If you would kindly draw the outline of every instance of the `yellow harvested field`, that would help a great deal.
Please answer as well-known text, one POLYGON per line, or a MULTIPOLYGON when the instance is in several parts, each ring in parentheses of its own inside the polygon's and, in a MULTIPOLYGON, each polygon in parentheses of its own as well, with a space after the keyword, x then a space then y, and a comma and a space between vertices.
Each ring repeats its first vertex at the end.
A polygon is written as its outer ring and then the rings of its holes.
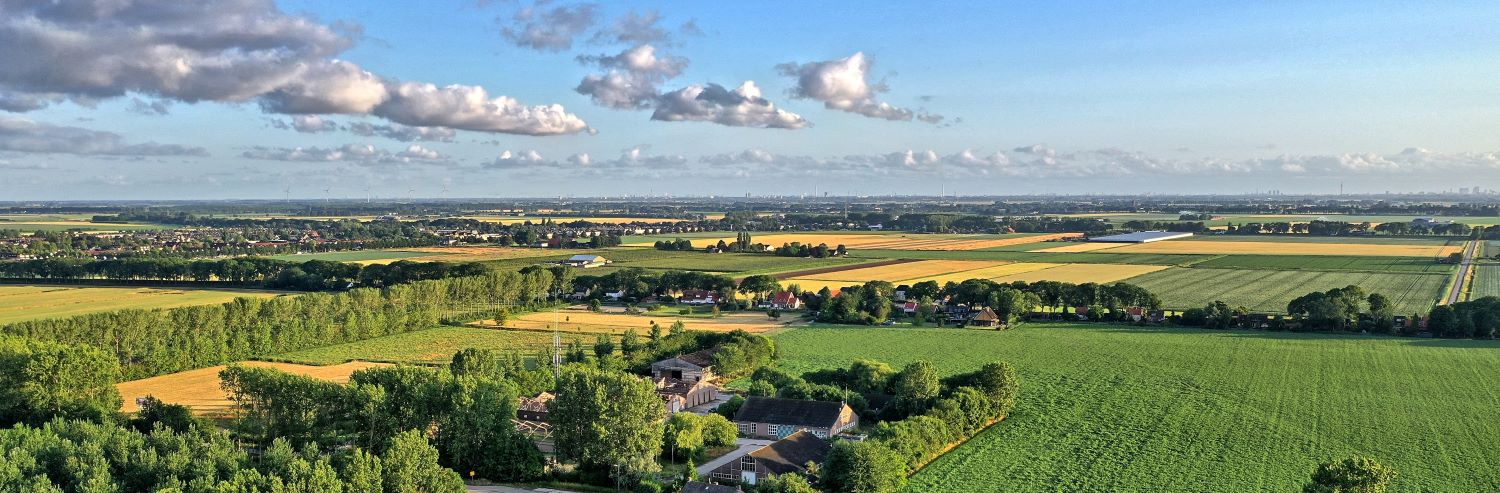
POLYGON ((1065 246, 1055 247, 1037 250, 1032 250, 1032 252, 1051 253, 1066 253, 1085 252, 1115 248, 1127 245, 1122 243, 1086 242, 1084 243, 1075 243, 1065 246))
MULTIPOLYGON (((1070 233, 1007 237, 998 237, 981 235, 949 236, 914 234, 864 234, 836 233, 814 234, 784 234, 752 235, 752 241, 776 247, 794 242, 813 245, 823 243, 833 248, 841 244, 850 249, 929 250, 945 251, 960 250, 975 250, 1050 240, 1078 235, 1070 233)), ((712 244, 722 240, 729 243, 736 239, 732 235, 721 238, 695 239, 695 243, 702 241, 706 244, 712 244)))
POLYGON ((855 281, 884 280, 894 282, 955 272, 979 269, 1009 263, 1000 261, 952 260, 925 260, 864 268, 857 268, 806 276, 813 279, 832 281, 855 281))
POLYGON ((1155 265, 1108 264, 1064 264, 1058 266, 1005 276, 992 278, 996 282, 1006 283, 1016 281, 1033 282, 1045 280, 1072 283, 1110 283, 1165 269, 1169 266, 1155 265))
POLYGON ((105 287, 22 285, 0 285, 0 324, 29 320, 66 317, 90 313, 129 309, 152 309, 224 303, 239 297, 271 297, 281 294, 276 292, 247 290, 132 287, 105 287))
POLYGON ((559 312, 556 318, 552 312, 536 312, 507 320, 501 327, 519 330, 552 330, 555 319, 563 330, 579 332, 621 334, 627 329, 633 328, 642 336, 646 335, 653 321, 665 330, 678 320, 682 321, 688 330, 719 332, 742 330, 753 333, 761 333, 784 327, 792 323, 789 318, 773 319, 758 311, 727 313, 717 318, 678 316, 674 313, 666 314, 659 313, 638 315, 619 313, 597 313, 578 308, 570 308, 559 312))
POLYGON ((1462 251, 1462 245, 1414 245, 1342 243, 1227 241, 1160 241, 1150 243, 1134 244, 1111 250, 1111 253, 1192 254, 1294 255, 1398 256, 1435 258, 1462 251))
MULTIPOLYGON (((232 404, 220 386, 219 372, 226 366, 216 366, 120 383, 116 385, 123 399, 121 412, 135 412, 139 410, 135 399, 149 395, 167 403, 184 405, 192 409, 194 413, 203 416, 223 416, 229 411, 232 404)), ((382 363, 360 362, 350 362, 338 365, 320 366, 252 361, 238 363, 248 367, 272 368, 291 373, 345 384, 353 372, 361 369, 388 365, 382 363)))
POLYGON ((960 282, 970 279, 994 279, 1057 267, 1063 264, 1034 262, 1016 263, 969 271, 951 273, 945 275, 913 280, 911 282, 934 281, 941 285, 950 282, 960 282))
POLYGON ((420 247, 402 249, 402 251, 429 253, 437 253, 442 255, 427 256, 405 259, 381 259, 355 262, 362 264, 369 264, 378 263, 385 264, 400 260, 455 262, 471 262, 495 260, 505 260, 521 258, 565 256, 591 251, 582 249, 555 249, 500 247, 420 247))

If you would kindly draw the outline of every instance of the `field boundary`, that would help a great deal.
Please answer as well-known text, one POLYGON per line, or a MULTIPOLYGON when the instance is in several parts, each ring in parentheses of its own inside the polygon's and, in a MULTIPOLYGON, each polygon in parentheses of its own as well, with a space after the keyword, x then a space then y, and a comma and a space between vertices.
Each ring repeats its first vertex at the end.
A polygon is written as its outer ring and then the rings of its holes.
POLYGON ((865 263, 859 263, 841 266, 835 266, 797 271, 778 273, 774 275, 778 281, 784 281, 792 278, 831 273, 863 268, 872 268, 916 262, 923 259, 891 259, 865 263))

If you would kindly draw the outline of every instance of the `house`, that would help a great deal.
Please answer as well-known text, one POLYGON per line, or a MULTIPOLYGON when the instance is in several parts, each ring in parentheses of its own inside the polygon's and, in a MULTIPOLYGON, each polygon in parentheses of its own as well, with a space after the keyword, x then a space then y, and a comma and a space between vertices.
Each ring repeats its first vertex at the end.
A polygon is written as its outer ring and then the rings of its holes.
POLYGON ((801 308, 802 304, 800 297, 797 296, 788 291, 782 291, 774 294, 769 301, 769 307, 781 310, 795 310, 801 308))
POLYGON ((738 485, 723 485, 693 481, 689 481, 683 486, 682 493, 742 493, 743 491, 738 485))
POLYGON ((912 314, 916 312, 919 306, 916 301, 906 301, 901 305, 901 309, 903 313, 908 314, 912 314))
POLYGON ((968 323, 971 319, 974 313, 968 306, 959 304, 947 306, 943 312, 947 322, 957 325, 963 325, 968 323))
POLYGON ((977 311, 975 311, 969 322, 971 325, 987 327, 995 327, 1001 325, 1000 317, 989 306, 977 311))
POLYGON ((1132 321, 1139 322, 1145 318, 1146 312, 1144 307, 1137 306, 1126 307, 1126 314, 1132 321))
POLYGON ((715 377, 712 371, 712 359, 716 349, 707 349, 655 362, 651 365, 652 377, 658 396, 662 398, 668 413, 680 412, 693 407, 711 402, 717 397, 717 387, 711 383, 715 377))
POLYGON ((559 262, 560 264, 580 268, 590 268, 604 266, 611 262, 601 256, 597 255, 580 254, 574 255, 565 260, 559 262))
POLYGON ((717 294, 712 291, 692 289, 682 291, 682 295, 679 299, 679 302, 691 305, 713 305, 718 303, 717 294))
POLYGON ((745 401, 733 420, 742 435, 751 438, 781 439, 800 431, 806 431, 820 438, 831 437, 858 425, 858 415, 846 404, 842 402, 803 400, 752 396, 745 401))
POLYGON ((710 479, 721 480, 737 480, 744 484, 754 485, 772 475, 807 474, 807 463, 821 464, 826 460, 832 449, 828 441, 805 431, 799 431, 729 462, 710 472, 710 479))
POLYGON ((535 397, 518 397, 517 419, 522 421, 543 422, 547 421, 548 410, 547 403, 554 399, 555 395, 547 392, 543 392, 535 397))
POLYGON ((903 284, 895 287, 893 294, 894 301, 898 302, 902 302, 906 301, 906 296, 907 292, 911 289, 909 285, 903 284))

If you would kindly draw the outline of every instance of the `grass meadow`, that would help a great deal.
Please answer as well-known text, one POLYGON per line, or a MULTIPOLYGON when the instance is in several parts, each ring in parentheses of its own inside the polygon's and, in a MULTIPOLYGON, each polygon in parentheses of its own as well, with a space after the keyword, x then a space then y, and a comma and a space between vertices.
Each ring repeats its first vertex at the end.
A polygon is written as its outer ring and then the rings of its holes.
MULTIPOLYGON (((445 326, 370 339, 280 354, 270 360, 317 365, 333 365, 355 360, 394 363, 447 363, 457 351, 467 348, 483 348, 501 351, 520 351, 527 356, 544 347, 550 346, 553 337, 550 332, 519 331, 445 326)), ((563 333, 562 339, 566 345, 576 337, 585 344, 591 345, 596 335, 563 333)))
POLYGON ((1442 263, 1426 258, 1348 256, 1296 256, 1274 255, 1227 255, 1194 263, 1192 267, 1244 269, 1285 270, 1320 270, 1451 274, 1455 267, 1453 264, 1442 263))
POLYGON ((134 287, 92 287, 37 285, 0 285, 0 324, 29 320, 70 317, 90 313, 127 309, 152 309, 224 303, 238 297, 271 297, 280 294, 276 292, 247 290, 134 287))
POLYGON ((1500 296, 1500 265, 1476 265, 1470 295, 1470 299, 1476 299, 1487 296, 1500 296))
POLYGON ((794 372, 846 367, 856 358, 878 359, 897 367, 918 359, 931 360, 943 375, 969 371, 995 359, 1015 364, 1023 384, 1012 415, 929 465, 913 477, 906 491, 1151 491, 1298 491, 1318 462, 1354 454, 1369 455, 1400 472, 1392 491, 1500 491, 1499 421, 1493 418, 1500 403, 1500 390, 1489 377, 1500 364, 1500 341, 1466 341, 1060 324, 1028 324, 1009 331, 893 328, 802 328, 775 335, 784 367, 794 372))
POLYGON ((1234 306, 1244 306, 1254 312, 1285 312, 1287 304, 1293 299, 1313 291, 1322 291, 1357 284, 1367 292, 1384 294, 1396 305, 1399 314, 1426 313, 1438 299, 1452 276, 1445 274, 1428 274, 1238 269, 1196 268, 1172 268, 1123 280, 1150 290, 1159 296, 1165 308, 1182 309, 1202 307, 1218 299, 1234 306))

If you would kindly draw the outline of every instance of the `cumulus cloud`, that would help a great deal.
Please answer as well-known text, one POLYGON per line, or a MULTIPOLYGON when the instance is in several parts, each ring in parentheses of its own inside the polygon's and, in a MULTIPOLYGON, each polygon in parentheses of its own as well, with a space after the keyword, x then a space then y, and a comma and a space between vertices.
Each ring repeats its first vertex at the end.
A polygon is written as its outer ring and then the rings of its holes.
POLYGON ((354 134, 368 137, 373 136, 379 136, 405 142, 419 141, 452 142, 457 133, 451 128, 439 127, 415 127, 404 125, 393 125, 373 124, 365 122, 356 122, 345 125, 345 129, 354 134))
POLYGON ((775 104, 762 97, 760 90, 753 81, 746 81, 732 91, 717 84, 691 85, 662 95, 659 104, 651 118, 660 121, 705 121, 730 126, 795 129, 805 128, 810 124, 799 115, 777 108, 775 104))
POLYGON ((0 117, 0 150, 28 153, 55 153, 81 155, 124 156, 208 156, 204 148, 150 142, 146 143, 127 143, 122 136, 114 133, 67 126, 57 126, 21 118, 0 117))
POLYGON ((126 109, 131 112, 143 115, 154 116, 162 116, 170 113, 170 102, 163 100, 156 100, 148 101, 137 98, 132 98, 126 109))
POLYGON ((432 84, 390 81, 334 57, 351 47, 358 33, 281 12, 270 0, 226 0, 186 2, 94 0, 63 0, 7 4, 0 22, 0 107, 11 112, 35 110, 65 99, 83 103, 135 93, 159 100, 181 101, 256 102, 267 112, 289 114, 372 114, 406 125, 529 135, 554 135, 584 131, 588 126, 558 105, 526 106, 507 96, 491 96, 481 87, 455 85, 439 88, 432 84))
MULTIPOLYGON (((632 11, 625 14, 594 35, 594 42, 613 43, 632 43, 636 44, 669 42, 671 38, 670 31, 658 25, 662 18, 658 11, 652 10, 641 13, 632 11)), ((683 24, 690 31, 696 29, 696 24, 683 24)))
POLYGON ((278 119, 273 125, 280 124, 278 128, 289 128, 300 133, 319 133, 330 132, 340 130, 340 126, 334 122, 315 115, 297 115, 292 118, 290 124, 281 123, 278 119))
MULTIPOLYGON (((862 51, 842 59, 801 64, 787 63, 776 66, 784 76, 794 77, 798 83, 792 92, 795 97, 822 101, 826 108, 858 114, 869 117, 897 121, 911 121, 916 114, 911 110, 898 107, 875 99, 877 93, 885 92, 888 88, 882 83, 871 83, 869 77, 870 61, 862 51)), ((942 122, 943 116, 924 112, 920 116, 919 121, 936 124, 942 122)))
POLYGON ((597 15, 598 5, 587 3, 571 6, 550 7, 549 1, 539 1, 532 5, 518 10, 512 17, 512 24, 502 29, 502 35, 518 46, 541 51, 556 52, 571 49, 574 39, 582 35, 594 25, 597 15))
POLYGON ((483 164, 483 167, 495 169, 520 169, 533 165, 549 163, 535 150, 514 151, 506 150, 500 153, 496 158, 483 164))
POLYGON ((580 118, 566 111, 561 105, 527 106, 510 97, 505 96, 491 97, 484 88, 476 86, 452 85, 440 88, 433 84, 409 82, 397 84, 391 88, 390 100, 375 109, 375 114, 395 122, 413 126, 439 126, 465 130, 531 135, 554 135, 575 133, 588 129, 587 124, 580 118))
POLYGON ((678 76, 688 63, 687 59, 666 55, 658 56, 654 45, 642 44, 627 49, 616 55, 581 56, 577 58, 581 63, 597 65, 608 70, 606 73, 587 75, 574 90, 581 94, 588 95, 595 104, 618 109, 645 109, 654 106, 659 99, 659 87, 665 80, 678 76))
POLYGON ((250 159, 291 162, 346 162, 362 164, 439 164, 448 161, 447 157, 437 151, 414 144, 400 151, 394 152, 377 148, 368 144, 347 144, 336 148, 305 147, 274 147, 258 146, 247 149, 240 155, 250 159))

